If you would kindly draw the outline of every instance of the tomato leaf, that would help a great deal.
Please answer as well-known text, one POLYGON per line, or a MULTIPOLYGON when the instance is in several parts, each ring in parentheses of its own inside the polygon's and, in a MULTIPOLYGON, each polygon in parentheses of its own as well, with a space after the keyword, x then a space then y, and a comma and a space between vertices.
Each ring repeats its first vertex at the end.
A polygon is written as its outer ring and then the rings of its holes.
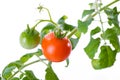
POLYGON ((65 15, 63 16, 58 20, 58 24, 62 24, 66 22, 65 21, 68 17, 65 15))
POLYGON ((114 9, 107 8, 105 9, 105 13, 106 13, 108 17, 108 21, 109 25, 113 25, 112 24, 117 27, 119 27, 118 14, 119 16, 118 10, 117 12, 117 7, 112 8, 114 9))
POLYGON ((41 36, 40 39, 40 43, 41 41, 46 34, 52 31, 56 28, 54 24, 50 23, 49 23, 45 26, 44 27, 41 31, 40 36, 41 36))
POLYGON ((82 14, 82 18, 88 15, 90 15, 96 10, 92 9, 90 10, 84 10, 82 14))
POLYGON ((45 80, 59 80, 57 76, 53 70, 51 66, 47 67, 46 71, 45 80))
POLYGON ((24 77, 22 80, 30 80, 28 77, 24 77))
POLYGON ((92 37, 94 35, 100 32, 101 31, 100 27, 96 27, 95 29, 91 30, 90 36, 92 37))
POLYGON ((8 79, 13 73, 13 72, 16 68, 19 69, 22 65, 22 64, 18 59, 17 61, 9 63, 4 69, 2 72, 2 77, 6 79, 8 79))
MULTIPOLYGON (((65 22, 65 21, 67 18, 67 16, 63 15, 65 16, 63 16, 58 20, 58 24, 60 24, 60 28, 62 28, 62 30, 67 31, 71 31, 76 27, 72 25, 65 22)), ((77 37, 75 38, 71 37, 70 40, 72 45, 72 49, 74 49, 76 46, 79 40, 81 34, 77 29, 77 31, 74 35, 77 37)))
POLYGON ((100 38, 96 38, 96 39, 91 38, 89 43, 84 49, 89 58, 92 59, 94 58, 96 52, 97 52, 100 42, 100 38))
POLYGON ((114 28, 109 28, 104 32, 106 33, 102 34, 102 37, 105 39, 109 40, 111 44, 112 44, 115 49, 115 50, 119 52, 120 50, 120 45, 118 35, 116 31, 115 32, 114 28))
POLYGON ((109 67, 113 65, 116 59, 115 60, 116 56, 116 51, 114 51, 109 47, 111 46, 102 46, 101 49, 101 51, 99 55, 99 59, 93 59, 92 61, 92 65, 94 68, 95 69, 101 69, 109 67))
POLYGON ((66 31, 70 31, 74 29, 76 27, 72 25, 65 22, 65 21, 67 18, 67 16, 63 15, 65 16, 63 16, 58 20, 58 24, 59 24, 61 29, 66 31))
POLYGON ((88 29, 88 27, 91 23, 93 20, 93 18, 89 18, 88 20, 84 21, 78 20, 78 28, 79 32, 84 33, 86 33, 88 29))
POLYGON ((69 59, 66 59, 66 61, 67 65, 64 67, 68 67, 69 65, 69 59))
POLYGON ((39 80, 34 74, 31 70, 25 70, 25 74, 28 79, 31 80, 39 80))
POLYGON ((21 80, 24 76, 24 73, 21 73, 19 77, 21 80))
POLYGON ((10 80, 21 80, 17 77, 15 77, 10 80))
POLYGON ((72 44, 72 48, 73 50, 76 46, 79 40, 78 38, 70 38, 71 44, 72 44))
POLYGON ((12 74, 12 71, 17 67, 12 65, 14 64, 11 63, 7 66, 6 66, 2 72, 2 76, 4 79, 8 79, 12 74))
POLYGON ((41 48, 40 50, 39 48, 37 52, 29 53, 26 54, 21 57, 20 60, 23 64, 24 63, 26 62, 35 55, 37 56, 41 56, 42 54, 41 48))
POLYGON ((44 55, 43 54, 41 49, 38 49, 38 51, 34 53, 32 53, 39 57, 40 56, 44 55))

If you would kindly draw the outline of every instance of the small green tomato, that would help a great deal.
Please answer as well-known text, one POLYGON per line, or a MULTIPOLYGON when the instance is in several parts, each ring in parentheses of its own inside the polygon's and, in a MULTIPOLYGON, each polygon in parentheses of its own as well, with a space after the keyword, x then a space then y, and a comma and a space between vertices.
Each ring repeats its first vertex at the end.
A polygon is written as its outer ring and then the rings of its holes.
POLYGON ((37 47, 40 42, 40 38, 39 33, 36 29, 35 31, 35 28, 29 28, 29 26, 27 26, 27 29, 20 34, 20 43, 23 48, 28 49, 32 49, 36 47, 37 47))

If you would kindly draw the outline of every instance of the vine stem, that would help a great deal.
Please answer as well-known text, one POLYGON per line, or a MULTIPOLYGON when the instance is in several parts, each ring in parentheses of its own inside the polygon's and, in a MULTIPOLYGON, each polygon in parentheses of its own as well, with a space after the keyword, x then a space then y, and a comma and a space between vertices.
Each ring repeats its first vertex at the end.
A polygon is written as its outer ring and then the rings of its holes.
POLYGON ((74 28, 68 36, 67 34, 67 38, 69 38, 74 34, 77 32, 77 28, 74 28))
MULTIPOLYGON (((120 1, 120 0, 116 0, 106 5, 99 10, 99 12, 100 12, 112 5, 117 2, 120 1)), ((89 18, 94 17, 98 14, 98 11, 93 14, 87 17, 85 21, 87 21, 89 18)), ((69 39, 72 35, 73 34, 77 31, 76 29, 78 28, 74 28, 68 36, 69 39)))
MULTIPOLYGON (((100 8, 101 10, 101 6, 99 7, 98 5, 98 1, 96 0, 96 10, 97 10, 100 21, 102 31, 103 35, 105 33, 103 23, 100 11, 99 9, 100 8)), ((106 42, 104 38, 103 37, 104 43, 105 45, 106 43, 106 42)))
POLYGON ((34 28, 38 26, 41 22, 50 22, 54 24, 54 26, 55 24, 57 28, 58 24, 54 22, 51 16, 49 9, 48 9, 45 7, 40 6, 39 8, 38 6, 38 9, 42 10, 40 9, 45 9, 47 11, 49 18, 48 20, 43 20, 43 19, 38 21, 33 27, 34 28))
POLYGON ((6 80, 11 80, 16 74, 26 67, 33 64, 41 61, 42 62, 46 60, 47 59, 40 59, 36 60, 24 65, 20 68, 11 76, 6 80))
MULTIPOLYGON (((101 8, 99 11, 100 12, 112 5, 117 2, 120 1, 120 0, 114 0, 114 1, 101 8)), ((93 17, 97 15, 99 13, 97 12, 95 13, 90 17, 93 17)), ((85 20, 88 20, 89 16, 88 18, 85 20)))

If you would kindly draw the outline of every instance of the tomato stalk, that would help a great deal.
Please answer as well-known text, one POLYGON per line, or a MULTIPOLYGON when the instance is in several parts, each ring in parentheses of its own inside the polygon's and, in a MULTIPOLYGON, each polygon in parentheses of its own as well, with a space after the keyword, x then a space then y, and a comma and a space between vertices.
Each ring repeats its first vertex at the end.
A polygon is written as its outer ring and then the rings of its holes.
MULTIPOLYGON (((119 1, 120 1, 120 0, 114 0, 114 1, 106 5, 99 10, 99 13, 100 12, 104 10, 110 6, 114 4, 119 1)), ((92 17, 96 16, 98 13, 98 12, 95 12, 94 14, 87 17, 86 20, 87 20, 92 17)))
MULTIPOLYGON (((120 1, 120 0, 116 0, 112 2, 101 8, 100 9, 98 13, 98 11, 91 15, 87 17, 85 21, 87 21, 89 18, 94 17, 100 12, 112 5, 117 2, 120 1)), ((67 37, 70 38, 73 34, 77 32, 77 28, 74 28, 71 32, 67 37)))
POLYGON ((37 8, 41 11, 43 9, 45 9, 47 11, 49 18, 50 19, 46 20, 42 19, 37 22, 33 27, 35 28, 36 27, 42 22, 48 22, 53 23, 57 28, 58 24, 54 22, 51 16, 49 9, 45 7, 41 6, 40 6, 37 8))
MULTIPOLYGON (((102 31, 103 35, 105 33, 103 23, 100 11, 101 7, 98 6, 98 1, 96 0, 96 10, 97 10, 100 21, 102 31), (99 8, 100 8, 100 9, 99 10, 99 8)), ((104 43, 105 45, 106 43, 106 42, 104 38, 103 37, 104 43)))
POLYGON ((21 72, 21 70, 30 65, 34 64, 38 62, 43 62, 44 64, 44 61, 48 60, 46 59, 41 59, 40 57, 40 59, 33 61, 20 67, 14 74, 10 76, 7 80, 11 80, 17 73, 21 72))
POLYGON ((77 28, 74 28, 68 36, 67 34, 67 38, 71 38, 71 36, 77 32, 77 28))

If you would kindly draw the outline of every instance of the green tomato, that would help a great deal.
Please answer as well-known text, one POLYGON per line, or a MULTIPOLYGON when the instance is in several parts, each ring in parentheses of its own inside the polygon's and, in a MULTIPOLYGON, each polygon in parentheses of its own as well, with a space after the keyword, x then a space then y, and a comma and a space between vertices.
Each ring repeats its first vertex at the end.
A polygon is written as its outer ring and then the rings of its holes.
POLYGON ((37 47, 40 42, 40 38, 39 33, 36 29, 35 31, 35 28, 31 28, 31 30, 28 25, 28 28, 20 34, 20 43, 23 48, 28 49, 32 49, 36 47, 37 47))

